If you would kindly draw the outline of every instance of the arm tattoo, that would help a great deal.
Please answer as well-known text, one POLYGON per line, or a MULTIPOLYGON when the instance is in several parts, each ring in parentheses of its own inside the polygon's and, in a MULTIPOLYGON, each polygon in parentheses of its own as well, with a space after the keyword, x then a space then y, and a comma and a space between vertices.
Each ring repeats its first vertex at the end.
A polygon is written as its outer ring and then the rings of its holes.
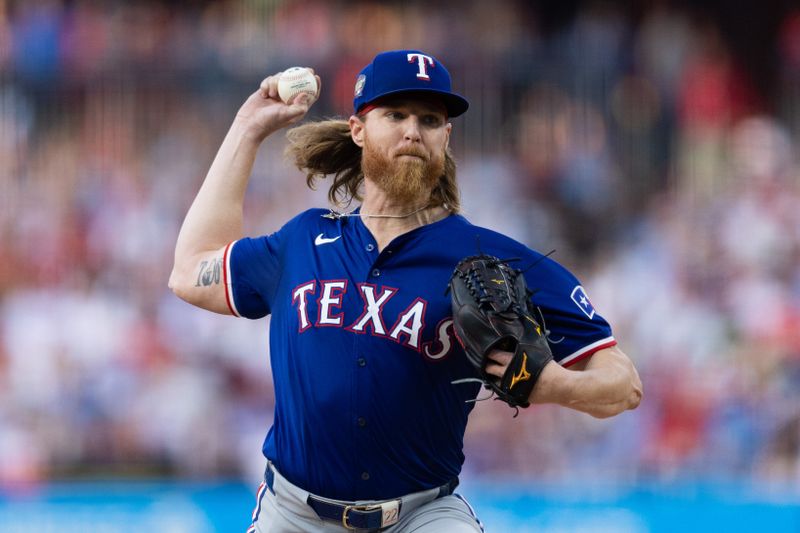
POLYGON ((196 283, 196 287, 202 286, 206 287, 211 285, 220 283, 222 266, 222 258, 215 258, 210 261, 201 261, 196 283))

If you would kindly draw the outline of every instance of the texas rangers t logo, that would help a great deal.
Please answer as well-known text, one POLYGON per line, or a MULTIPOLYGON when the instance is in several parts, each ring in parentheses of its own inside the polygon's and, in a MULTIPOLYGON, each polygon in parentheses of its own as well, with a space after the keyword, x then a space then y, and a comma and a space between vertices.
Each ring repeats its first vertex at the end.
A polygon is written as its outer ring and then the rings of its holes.
POLYGON ((407 54, 409 64, 416 60, 418 65, 419 70, 416 76, 418 78, 426 80, 430 80, 430 77, 427 72, 427 65, 434 66, 434 61, 432 57, 423 54, 417 53, 411 53, 407 54))

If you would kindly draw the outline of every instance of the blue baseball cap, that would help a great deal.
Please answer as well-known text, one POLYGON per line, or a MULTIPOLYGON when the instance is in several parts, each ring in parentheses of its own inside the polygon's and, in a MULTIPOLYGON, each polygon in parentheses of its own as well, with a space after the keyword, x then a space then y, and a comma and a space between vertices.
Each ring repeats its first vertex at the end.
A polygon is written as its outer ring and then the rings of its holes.
POLYGON ((469 107, 468 100, 451 91, 451 77, 445 66, 433 57, 417 50, 397 50, 379 53, 372 62, 362 69, 356 80, 354 96, 354 114, 358 114, 364 107, 385 96, 407 93, 417 93, 440 96, 445 106, 449 117, 455 117, 464 113, 469 107))

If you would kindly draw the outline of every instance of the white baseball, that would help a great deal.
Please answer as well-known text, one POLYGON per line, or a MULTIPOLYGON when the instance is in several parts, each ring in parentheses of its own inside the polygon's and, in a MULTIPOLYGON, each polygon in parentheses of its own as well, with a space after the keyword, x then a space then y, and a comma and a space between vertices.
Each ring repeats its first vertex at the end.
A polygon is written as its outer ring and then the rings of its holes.
POLYGON ((314 75, 309 69, 302 67, 293 67, 284 71, 280 76, 278 80, 278 93, 280 98, 283 102, 287 103, 295 96, 301 93, 308 93, 311 97, 310 102, 314 101, 318 89, 316 79, 314 75))

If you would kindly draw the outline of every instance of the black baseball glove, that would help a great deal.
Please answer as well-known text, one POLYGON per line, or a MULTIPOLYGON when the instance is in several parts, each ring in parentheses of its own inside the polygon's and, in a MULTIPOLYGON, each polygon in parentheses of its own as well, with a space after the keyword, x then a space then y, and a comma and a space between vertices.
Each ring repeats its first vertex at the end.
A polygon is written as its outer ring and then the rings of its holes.
POLYGON ((531 295, 522 272, 509 266, 508 262, 492 256, 482 254, 465 258, 458 263, 450 279, 448 290, 451 292, 454 330, 470 362, 477 370, 486 387, 494 391, 498 398, 513 407, 528 407, 530 395, 545 365, 553 359, 542 325, 540 314, 531 301, 531 295), (487 355, 494 349, 512 352, 514 356, 501 379, 486 373, 487 355), (541 320, 534 318, 535 313, 541 320))

